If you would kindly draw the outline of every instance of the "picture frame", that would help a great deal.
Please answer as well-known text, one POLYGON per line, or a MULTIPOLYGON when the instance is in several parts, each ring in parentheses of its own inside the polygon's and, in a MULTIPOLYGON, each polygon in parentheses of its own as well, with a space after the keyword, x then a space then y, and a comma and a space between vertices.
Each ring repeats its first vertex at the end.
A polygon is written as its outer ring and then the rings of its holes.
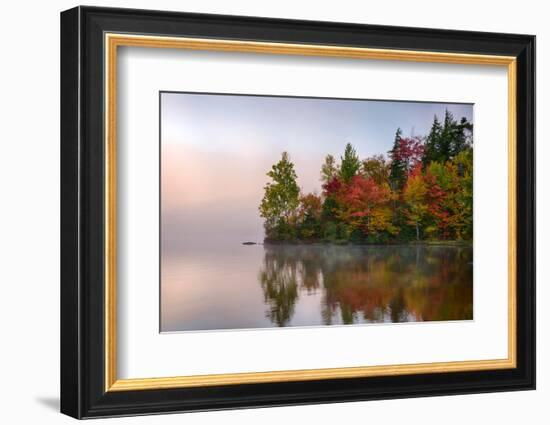
POLYGON ((350 24, 80 6, 61 13, 61 412, 79 419, 83 418, 305 404, 535 389, 535 36, 524 35, 350 24), (120 295, 117 291, 117 203, 121 188, 117 184, 117 119, 122 116, 116 95, 119 85, 117 54, 121 47, 224 52, 228 54, 262 54, 320 58, 392 61, 398 64, 412 63, 477 65, 502 67, 507 73, 508 180, 494 183, 508 195, 507 209, 498 213, 507 217, 508 234, 507 261, 508 281, 502 284, 507 288, 507 357, 499 359, 466 360, 369 366, 336 367, 160 377, 120 378, 118 372, 117 343, 120 337, 117 322, 120 295))

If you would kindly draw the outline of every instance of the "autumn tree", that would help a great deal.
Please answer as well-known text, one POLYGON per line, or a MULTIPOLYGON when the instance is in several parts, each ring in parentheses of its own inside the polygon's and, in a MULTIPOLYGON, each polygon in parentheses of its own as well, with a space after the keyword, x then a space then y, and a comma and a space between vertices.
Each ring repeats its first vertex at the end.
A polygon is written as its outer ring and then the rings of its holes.
POLYGON ((406 213, 410 224, 415 227, 416 235, 416 241, 420 240, 420 228, 427 213, 427 206, 426 202, 427 188, 424 178, 421 172, 421 167, 417 166, 409 176, 404 189, 403 196, 407 206, 406 213))
POLYGON ((391 222, 391 210, 388 204, 391 198, 391 192, 388 184, 384 183, 380 185, 375 182, 373 178, 356 175, 352 180, 339 195, 338 201, 341 206, 339 217, 350 226, 352 230, 358 229, 366 236, 370 236, 373 241, 379 236, 385 235, 387 233, 394 234, 395 230, 391 222))
POLYGON ((467 148, 458 154, 452 161, 456 166, 458 177, 458 191, 456 197, 457 211, 457 228, 458 232, 457 237, 464 240, 472 240, 473 236, 473 149, 467 148))
POLYGON ((321 215, 321 222, 324 238, 331 241, 341 241, 347 239, 349 235, 349 232, 345 224, 340 219, 341 214, 340 213, 341 206, 338 200, 342 191, 346 190, 346 184, 342 181, 340 177, 336 176, 322 186, 323 188, 323 199, 321 215))
POLYGON ((287 152, 283 152, 280 161, 272 166, 271 170, 266 174, 272 181, 267 183, 264 188, 265 193, 259 208, 261 217, 266 219, 266 231, 270 236, 275 231, 280 235, 286 235, 290 222, 291 217, 296 210, 299 204, 299 196, 300 190, 296 182, 297 176, 292 163, 287 152))
POLYGON ((408 138, 401 138, 395 155, 396 155, 403 164, 407 175, 411 173, 422 161, 423 156, 424 152, 424 146, 423 142, 421 138, 417 136, 415 136, 408 138))
POLYGON ((366 177, 374 180, 379 185, 387 183, 389 177, 390 167, 383 155, 375 155, 370 157, 369 157, 362 161, 361 174, 366 177))
POLYGON ((320 236, 320 231, 321 229, 320 224, 322 208, 322 202, 321 197, 314 193, 308 193, 310 194, 300 196, 297 216, 299 225, 299 236, 304 239, 311 239, 320 236))
POLYGON ((424 176, 428 190, 426 198, 428 209, 428 219, 429 223, 425 230, 429 238, 471 240, 473 229, 473 158, 471 149, 467 149, 460 152, 452 161, 448 161, 444 164, 440 162, 432 162, 426 170, 424 176))
POLYGON ((444 165, 439 162, 432 162, 425 171, 424 178, 427 187, 426 200, 428 223, 425 232, 429 238, 449 239, 453 230, 453 223, 456 206, 454 202, 455 196, 456 181, 453 168, 448 164, 444 165))

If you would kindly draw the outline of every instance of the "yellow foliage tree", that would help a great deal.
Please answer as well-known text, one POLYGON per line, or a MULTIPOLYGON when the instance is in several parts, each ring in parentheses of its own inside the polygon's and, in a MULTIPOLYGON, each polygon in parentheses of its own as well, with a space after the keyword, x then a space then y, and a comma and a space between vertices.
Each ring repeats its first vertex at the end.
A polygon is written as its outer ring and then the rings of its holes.
POLYGON ((403 195, 407 208, 406 212, 408 218, 409 224, 414 225, 416 229, 416 239, 420 241, 420 226, 428 211, 428 207, 426 201, 427 187, 420 168, 419 168, 409 175, 403 195))

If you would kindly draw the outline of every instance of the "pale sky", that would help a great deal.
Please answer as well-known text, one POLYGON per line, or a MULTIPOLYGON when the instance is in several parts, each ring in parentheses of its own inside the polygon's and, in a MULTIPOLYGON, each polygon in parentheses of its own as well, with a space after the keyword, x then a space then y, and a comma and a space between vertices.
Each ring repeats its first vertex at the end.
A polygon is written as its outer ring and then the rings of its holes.
POLYGON ((287 151, 295 165, 299 185, 304 192, 321 192, 320 169, 326 155, 330 153, 339 159, 347 142, 352 143, 361 159, 376 154, 385 154, 391 149, 397 127, 401 127, 404 136, 416 135, 423 136, 428 133, 435 113, 442 122, 446 108, 450 110, 458 121, 462 116, 473 122, 473 104, 457 104, 305 98, 174 93, 161 93, 161 183, 162 187, 161 208, 163 255, 200 245, 205 246, 263 240, 263 222, 258 213, 258 206, 263 195, 263 188, 269 179, 266 175, 272 164, 278 161, 282 152, 287 151))

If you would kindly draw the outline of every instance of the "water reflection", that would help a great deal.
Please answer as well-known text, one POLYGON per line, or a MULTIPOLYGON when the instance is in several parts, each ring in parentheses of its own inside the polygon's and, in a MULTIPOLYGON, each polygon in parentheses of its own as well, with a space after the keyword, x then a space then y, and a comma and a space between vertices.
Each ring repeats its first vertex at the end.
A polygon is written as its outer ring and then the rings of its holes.
POLYGON ((473 303, 472 248, 467 246, 343 246, 321 245, 285 246, 281 245, 251 246, 219 245, 211 249, 163 255, 161 271, 161 331, 176 331, 257 328, 393 322, 464 320, 473 318, 473 303))
POLYGON ((472 251, 471 247, 425 246, 292 246, 273 246, 264 246, 264 258, 259 278, 267 307, 266 315, 275 326, 287 326, 292 319, 297 301, 302 296, 321 294, 320 312, 324 325, 339 323, 347 324, 360 323, 459 320, 472 319, 473 312, 472 303, 473 296, 472 279, 472 251))

